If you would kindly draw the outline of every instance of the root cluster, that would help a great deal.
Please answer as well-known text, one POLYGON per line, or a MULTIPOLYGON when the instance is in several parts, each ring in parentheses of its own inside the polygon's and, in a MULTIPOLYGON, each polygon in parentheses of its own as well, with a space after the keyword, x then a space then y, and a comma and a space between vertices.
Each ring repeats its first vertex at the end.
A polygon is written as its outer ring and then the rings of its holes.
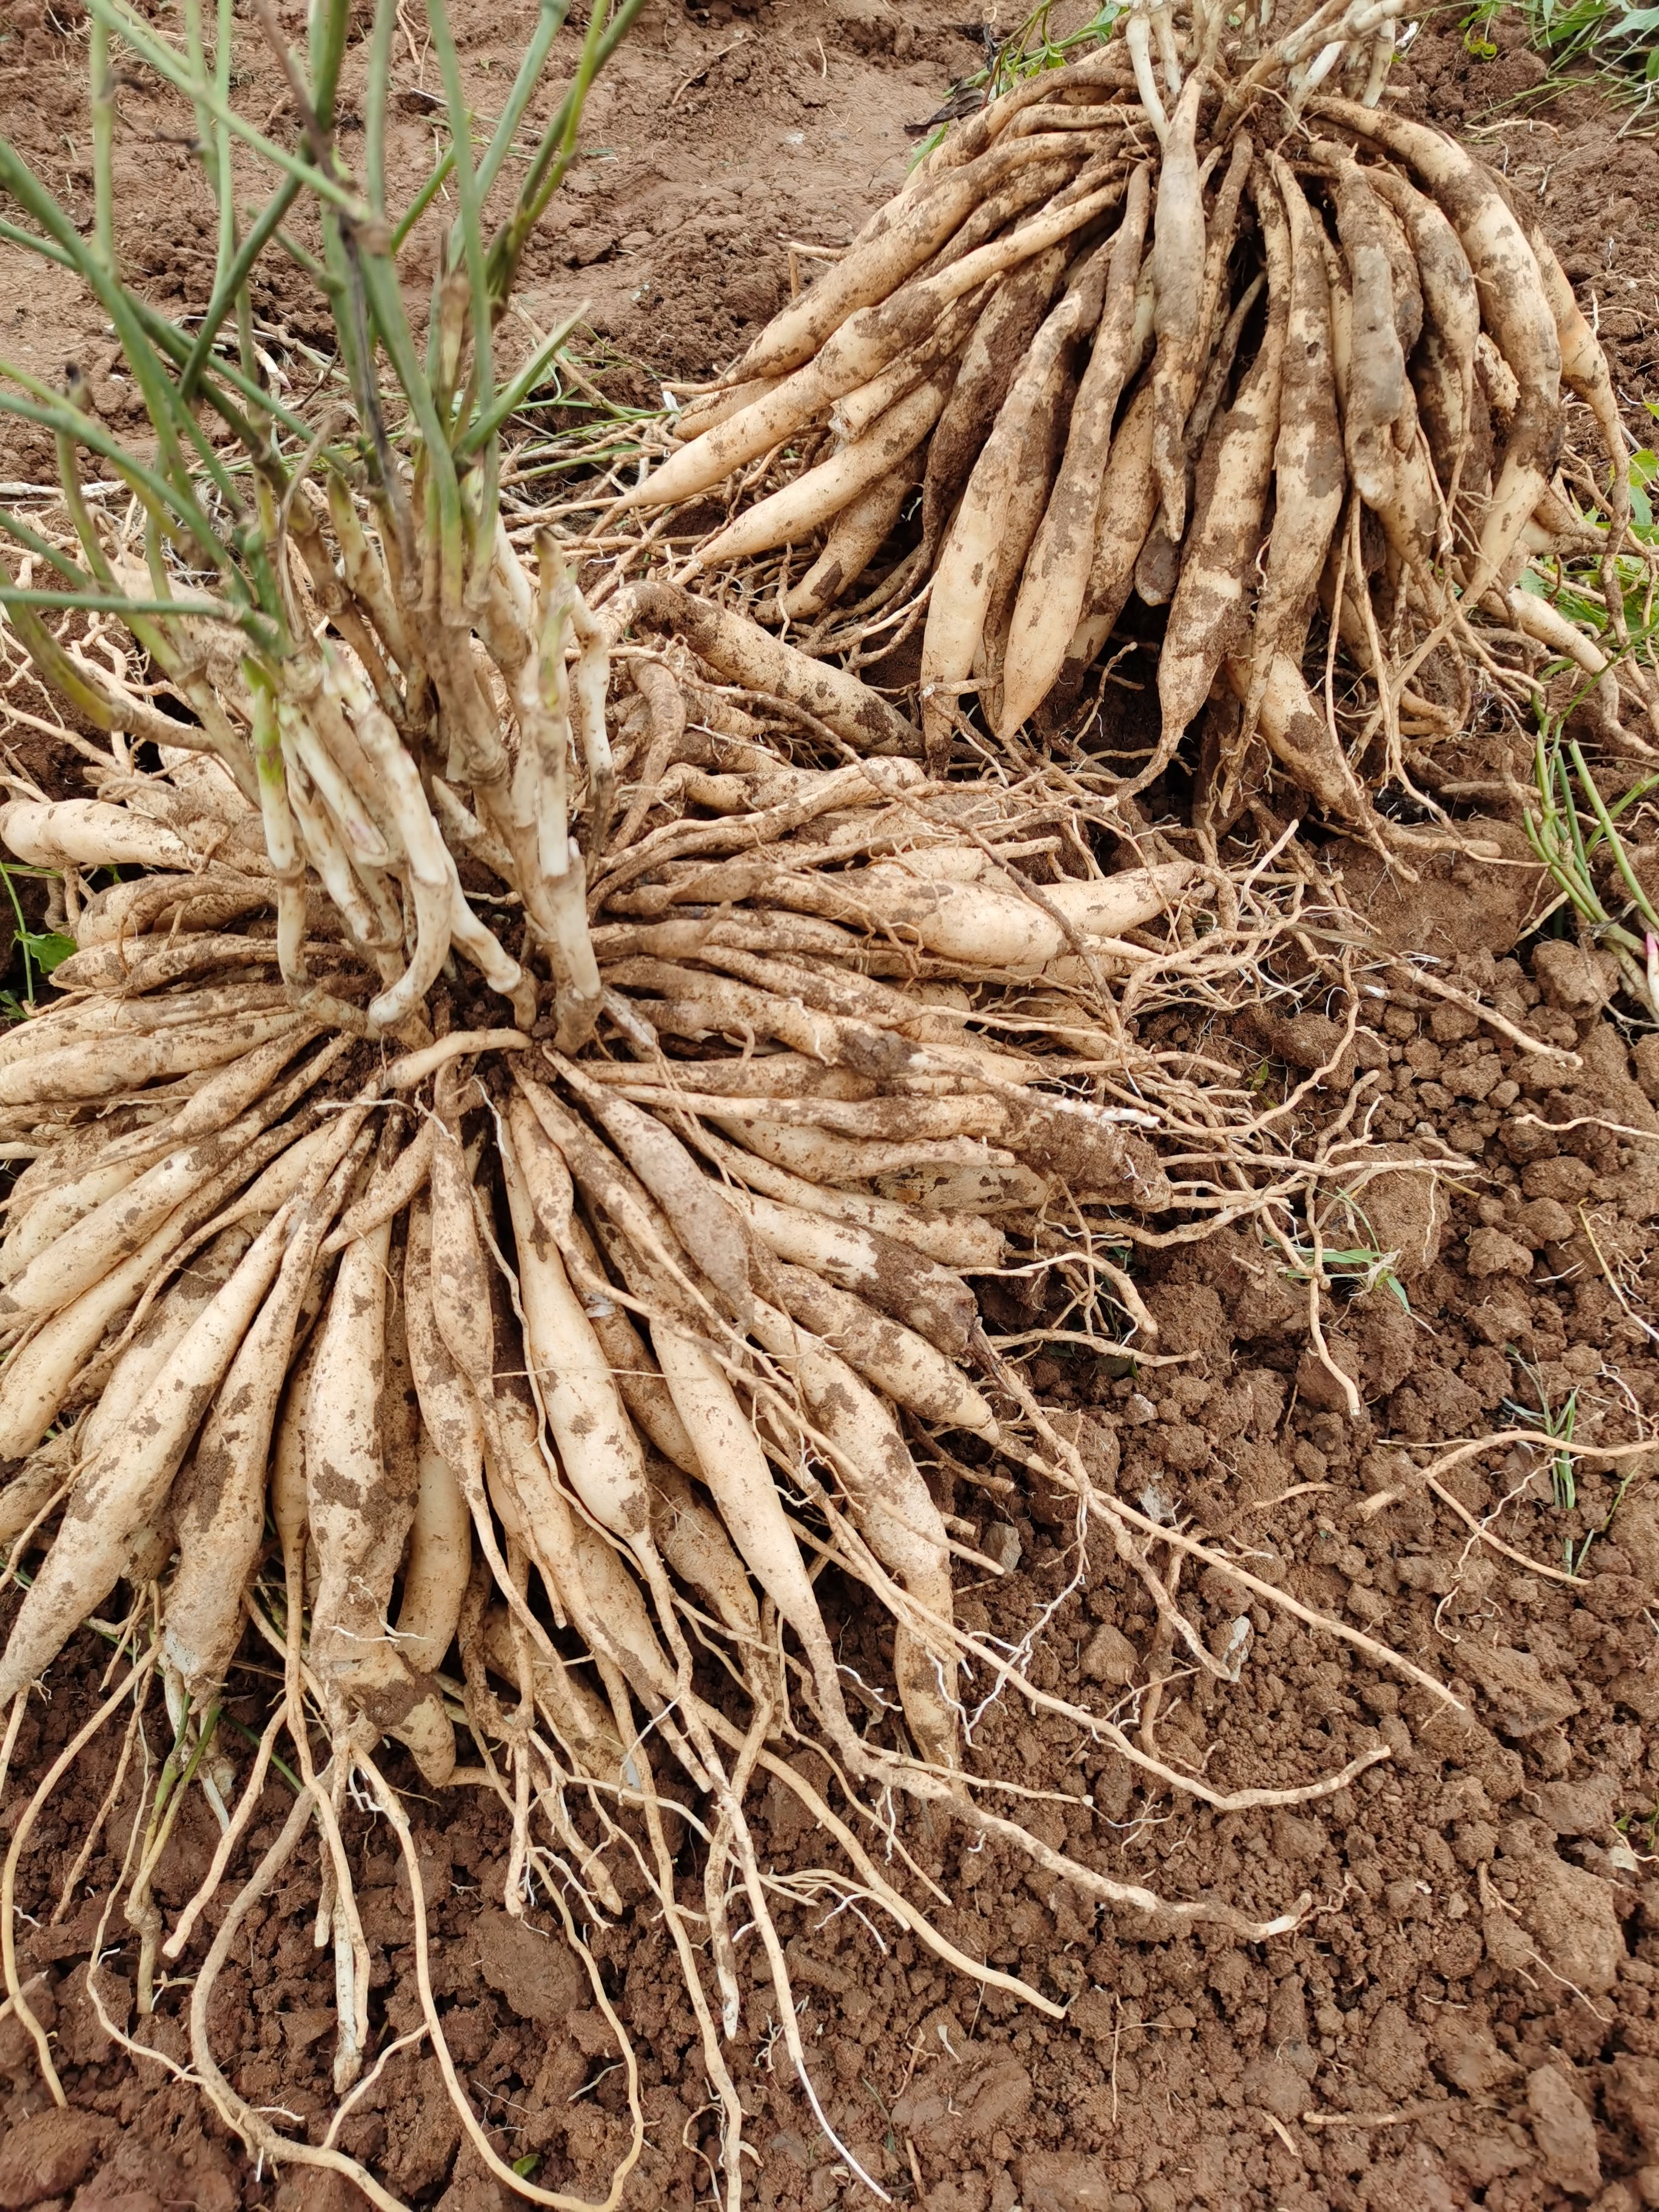
POLYGON ((1151 1331, 1126 1249, 1273 1207, 1319 1206, 1361 1145, 1341 1116, 1310 1159, 1287 1154, 1280 1118, 1195 1062, 1171 1065, 1132 1042, 1124 1006, 1228 994, 1246 957, 1294 924, 1306 888, 1294 871, 1239 879, 1155 855, 1103 875, 1060 776, 936 783, 908 759, 859 757, 812 709, 734 691, 665 625, 684 605, 636 592, 599 623, 608 667, 623 805, 588 868, 596 1033, 578 1054, 559 1049, 557 1011, 512 1027, 452 962, 421 1005, 424 1043, 369 1036, 375 957, 320 904, 301 985, 284 981, 283 879, 258 850, 259 818, 222 769, 179 748, 147 774, 130 752, 90 774, 120 799, 15 801, 33 837, 63 852, 79 949, 54 974, 63 1000, 0 1042, 15 1185, 1 1255, 0 1453, 20 1463, 0 1497, 0 1536, 30 1573, 0 1668, 0 1704, 20 1698, 125 1582, 143 1680, 164 1683, 181 1768, 230 1793, 212 1745, 216 1706, 248 1627, 280 1656, 287 1688, 204 1894, 169 1933, 147 1890, 166 1804, 125 1907, 142 1941, 141 2003, 226 1874, 283 1736, 305 1788, 286 1832, 220 1926, 192 2007, 193 2066, 228 2119, 272 2156, 307 2156, 239 2099, 207 2044, 208 1989, 241 1915, 310 1834, 321 1855, 340 2012, 335 2082, 349 2094, 374 2041, 338 1814, 355 1778, 404 1834, 380 1740, 405 1746, 428 1784, 494 1789, 514 1820, 509 1907, 569 1894, 586 1915, 620 1906, 608 1858, 627 1851, 661 1898, 696 2003, 735 2177, 740 2107, 720 2053, 740 2001, 728 1929, 733 1894, 768 1947, 787 2039, 793 2030, 772 1884, 750 1847, 743 1799, 759 1773, 798 1793, 843 1863, 823 1879, 879 1905, 957 1968, 1051 2002, 957 1952, 877 1863, 893 1790, 1023 1850, 1101 1904, 1269 1932, 1212 1898, 1170 1904, 1054 1850, 986 1803, 963 1716, 988 1694, 1028 1697, 1181 1788, 1216 1794, 1139 1749, 1111 1718, 1036 1687, 1030 1649, 966 1632, 953 1617, 952 1556, 992 1569, 933 1501, 928 1465, 1031 1467, 1073 1499, 1079 1572, 1091 1537, 1135 1565, 1193 1662, 1225 1673, 1151 1564, 1160 1527, 1096 1485, 1022 1381, 1024 1341, 987 1334, 975 1279, 1066 1283, 1058 1333, 1108 1350, 1151 1331), (893 1620, 891 1682, 850 1681, 834 1653, 814 1580, 827 1564, 893 1620), (701 1792, 708 1850, 701 1911, 684 1905, 657 1803, 665 1771, 701 1792), (88 892, 82 871, 166 823, 185 864, 88 892), (789 1763, 801 1741, 822 1751, 845 1799, 837 1811, 789 1763), (463 1727, 483 1765, 456 1765, 463 1727))
POLYGON ((1223 837, 1271 774, 1334 824, 1408 854, 1401 812, 1435 815, 1432 745, 1466 728, 1477 691, 1504 680, 1491 634, 1519 634, 1600 679, 1630 642, 1614 569, 1629 513, 1628 447, 1604 356, 1532 211, 1456 143, 1380 105, 1397 10, 1366 3, 1233 17, 1138 2, 1122 33, 1061 69, 1031 75, 946 136, 847 250, 676 421, 682 443, 621 502, 625 512, 722 496, 726 520, 693 542, 693 567, 741 591, 762 618, 810 626, 814 648, 870 659, 922 623, 919 702, 929 758, 1070 729, 1131 605, 1164 610, 1151 750, 1116 776, 1121 799, 1158 781, 1196 725, 1193 824, 1223 837), (1599 648, 1520 580, 1527 561, 1545 553, 1601 561, 1609 634, 1599 648), (1562 454, 1566 401, 1576 395, 1594 418, 1596 463, 1562 454), (1316 620, 1323 672, 1304 667, 1316 620))

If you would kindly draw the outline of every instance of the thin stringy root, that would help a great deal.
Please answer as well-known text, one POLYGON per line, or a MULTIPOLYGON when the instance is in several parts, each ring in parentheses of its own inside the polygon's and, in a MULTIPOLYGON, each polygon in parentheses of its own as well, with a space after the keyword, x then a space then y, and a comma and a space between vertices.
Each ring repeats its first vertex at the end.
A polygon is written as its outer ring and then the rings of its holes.
POLYGON ((1624 597, 1645 555, 1629 540, 1628 448, 1604 356, 1532 214, 1455 142, 1378 106, 1400 8, 1381 0, 1257 11, 1135 3, 1105 41, 1062 68, 1033 74, 948 133, 852 243, 674 422, 681 441, 620 501, 691 574, 854 669, 896 651, 921 624, 920 712, 930 760, 1016 745, 1028 726, 1048 744, 1079 742, 1093 786, 1126 802, 1188 747, 1194 828, 1220 839, 1271 778, 1340 827, 1403 857, 1457 840, 1443 817, 1435 748, 1467 729, 1476 693, 1528 713, 1544 661, 1576 664, 1608 735, 1627 757, 1653 757, 1659 693, 1629 658, 1624 597), (1599 642, 1519 579, 1529 560, 1548 555, 1600 564, 1607 622, 1599 642), (1110 668, 1161 628, 1153 727, 1123 731, 1099 703, 1110 668), (1565 430, 1593 434, 1595 467, 1561 453, 1565 430))

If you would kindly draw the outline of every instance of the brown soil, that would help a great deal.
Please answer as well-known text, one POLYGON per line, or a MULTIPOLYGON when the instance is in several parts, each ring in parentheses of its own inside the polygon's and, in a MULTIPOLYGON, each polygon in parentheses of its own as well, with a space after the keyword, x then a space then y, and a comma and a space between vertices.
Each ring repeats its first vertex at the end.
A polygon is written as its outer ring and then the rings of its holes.
MULTIPOLYGON (((1377 1136, 1449 1164, 1443 1216, 1377 1183, 1364 1197, 1373 1242, 1401 1249, 1405 1306, 1383 1285, 1338 1308, 1330 1344, 1366 1401, 1356 1424, 1310 1346, 1303 1296, 1241 1237, 1164 1256, 1142 1276, 1175 1364, 1121 1377, 1071 1358, 1040 1360, 1034 1378, 1124 1495, 1182 1516, 1258 1577, 1394 1647, 1460 1695, 1461 1715, 1348 1644, 1297 1624, 1212 1570, 1183 1594, 1219 1640, 1251 1624, 1237 1684, 1172 1673, 1153 1723, 1160 1753, 1222 1790, 1297 1784, 1383 1741, 1393 1755, 1332 1798, 1291 1811, 1224 1814, 1143 1787, 1126 1764, 1004 1697, 979 1723, 978 1765, 1054 1794, 1028 1809, 1036 1831, 1115 1876, 1271 1915, 1313 1897, 1298 1932, 1260 1947, 1096 1912, 999 1850, 907 1817, 905 1847, 952 1902, 937 1916, 954 1940, 1071 2005, 1052 2026, 830 1902, 784 1913, 808 2055, 832 2124, 894 2199, 937 2212, 1437 2211, 1659 2204, 1659 1460, 1578 1461, 1576 1504, 1563 1508, 1540 1454, 1493 1450, 1449 1474, 1445 1489, 1534 1569, 1482 1544, 1398 1448, 1517 1426, 1507 1407, 1577 1405, 1577 1435, 1607 1445, 1644 1434, 1659 1402, 1653 1308, 1659 1054, 1631 1042, 1570 946, 1527 939, 1453 869, 1389 918, 1402 945, 1462 947, 1459 979, 1543 1042, 1577 1048, 1577 1070, 1518 1049, 1455 1011, 1390 1007, 1356 1053, 1373 1074, 1377 1136)), ((611 344, 672 374, 722 360, 781 295, 790 238, 836 243, 898 178, 908 138, 975 55, 952 0, 815 0, 693 11, 656 0, 595 111, 571 209, 531 271, 530 313, 542 327, 585 297, 611 344)), ((133 1786, 53 1925, 60 1884, 112 1780, 117 1745, 105 1737, 35 1827, 19 1865, 20 1956, 71 2102, 54 2113, 16 2021, 0 2021, 0 2204, 96 2212, 347 2207, 352 2191, 297 2170, 260 2176, 181 2081, 186 1982, 135 2021, 131 1930, 103 1931, 98 1983, 107 2019, 159 2054, 136 2063, 100 2025, 85 1978, 136 1810, 133 1786)), ((507 1826, 476 1792, 434 1806, 410 1783, 434 1925, 434 1975, 456 2065, 503 2155, 540 2154, 539 2184, 593 2192, 627 2138, 617 2053, 568 1951, 500 1913, 507 1826)), ((1572 275, 1596 298, 1634 426, 1655 381, 1656 153, 1577 89, 1486 139, 1541 197, 1572 275)), ((964 1620, 1013 1638, 1053 1607, 1035 1679, 1108 1709, 1154 1641, 1143 1591, 1112 1559, 1079 1553, 1051 1499, 953 1482, 942 1499, 995 1549, 1018 1538, 1018 1571, 963 1595, 964 1620)), ((319 2136, 331 2099, 331 1962, 312 1948, 314 1868, 255 1910, 212 2001, 214 2041, 241 2094, 319 2136)), ((640 2053, 649 2145, 624 2202, 685 2208, 709 2195, 715 2137, 691 2017, 654 1914, 589 1931, 608 1988, 640 2053)), ((340 2138, 410 2203, 476 2212, 507 2202, 471 2155, 423 2054, 390 2063, 340 2138)), ((775 2048, 769 1982, 748 1944, 752 1984, 732 2060, 763 2162, 750 2184, 763 2208, 860 2202, 775 2048)), ((22 2, 0 57, 9 126, 84 201, 78 37, 65 5, 22 2)), ((125 106, 123 237, 174 306, 197 282, 205 196, 136 90, 125 106)), ((349 1826, 385 2040, 416 2019, 408 1896, 386 1827, 354 1814, 349 1826)), ((1413 99, 1467 129, 1529 75, 1507 28, 1488 63, 1431 27, 1401 65, 1413 99)), ((19 1736, 0 1817, 8 1837, 45 1767, 94 1707, 107 1649, 88 1632, 19 1736)), ((1202 1042, 1285 1092, 1326 1058, 1334 1006, 1309 989, 1304 1007, 1202 1042)), ((33 276, 13 344, 45 373, 98 338, 66 290, 33 276)), ((757 1843, 775 1870, 806 1870, 822 1856, 791 1799, 774 1789, 756 1807, 757 1843)), ((156 1882, 172 1912, 204 1871, 215 1835, 195 1794, 156 1882)), ((474 78, 499 84, 526 16, 457 9, 474 78)), ((269 1688, 252 1650, 229 1714, 256 1731, 269 1688)), ((269 1844, 290 1801, 274 1782, 250 1843, 269 1844)), ((849 1664, 877 1632, 856 1616, 842 1624, 849 1664)), ((416 174, 422 132, 413 112, 398 158, 416 174)), ((1314 1127, 1340 1095, 1315 1091, 1297 1111, 1314 1127)), ((1161 1042, 1192 1047, 1197 1027, 1164 1017, 1161 1042)), ((0 473, 37 471, 40 456, 14 444, 0 473)))

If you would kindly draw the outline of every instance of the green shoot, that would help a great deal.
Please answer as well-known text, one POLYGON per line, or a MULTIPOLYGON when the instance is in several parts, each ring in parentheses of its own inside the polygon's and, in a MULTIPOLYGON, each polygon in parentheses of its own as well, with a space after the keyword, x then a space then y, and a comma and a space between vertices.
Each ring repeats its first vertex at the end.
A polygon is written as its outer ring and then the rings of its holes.
POLYGON ((0 864, 13 916, 13 940, 21 951, 23 965, 25 1005, 17 1008, 17 1017, 35 1005, 34 975, 37 968, 44 977, 77 949, 74 939, 55 931, 33 931, 25 918, 14 878, 18 875, 27 876, 39 872, 14 864, 0 864))
MULTIPOLYGON (((1107 41, 1127 10, 1127 0, 1105 0, 1087 21, 1063 33, 1054 31, 1051 21, 1055 0, 1042 0, 997 46, 982 67, 952 86, 952 99, 965 100, 968 94, 981 91, 987 104, 1026 80, 1077 58, 1083 48, 1107 41)), ((948 120, 940 122, 919 146, 909 165, 914 168, 939 144, 950 125, 948 120)))
MULTIPOLYGON (((1504 1401, 1505 1408, 1521 1422, 1539 1427, 1565 1446, 1571 1443, 1577 1416, 1578 1392, 1575 1387, 1560 1407, 1554 1406, 1540 1369, 1511 1348, 1511 1355, 1531 1382, 1538 1403, 1531 1407, 1511 1399, 1504 1401)), ((1562 1449, 1551 1456, 1551 1474, 1553 1498, 1557 1510, 1566 1513, 1575 1509, 1577 1500, 1573 1455, 1570 1449, 1562 1449)), ((1571 1544, 1568 1539, 1569 1565, 1571 1562, 1571 1544)))
POLYGON ((1282 1271, 1289 1279, 1304 1282, 1318 1278, 1323 1285, 1345 1287, 1352 1297, 1364 1295, 1376 1288, 1387 1291, 1407 1314, 1411 1310, 1409 1297, 1395 1270, 1398 1252, 1381 1249, 1358 1197, 1345 1189, 1335 1194, 1346 1223, 1369 1241, 1336 1249, 1325 1244, 1321 1237, 1316 1246, 1286 1239, 1284 1248, 1290 1262, 1282 1271))
POLYGON ((1534 748, 1534 781, 1539 810, 1528 810, 1525 824, 1529 842, 1556 886, 1588 927, 1591 938, 1612 951, 1626 987, 1651 1015, 1659 1019, 1659 915, 1635 872, 1618 827, 1618 820, 1659 784, 1659 776, 1643 777, 1611 805, 1606 801, 1577 743, 1564 740, 1559 732, 1549 739, 1540 732, 1534 748))

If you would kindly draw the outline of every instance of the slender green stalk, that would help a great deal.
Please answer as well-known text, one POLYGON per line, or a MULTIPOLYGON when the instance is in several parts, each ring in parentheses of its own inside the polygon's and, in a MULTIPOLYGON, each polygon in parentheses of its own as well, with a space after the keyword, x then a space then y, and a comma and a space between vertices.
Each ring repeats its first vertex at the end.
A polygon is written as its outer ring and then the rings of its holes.
POLYGON ((188 353, 179 380, 180 395, 187 401, 193 397, 225 316, 243 294, 253 265, 282 223, 301 190, 301 179, 291 176, 284 180, 242 239, 228 266, 216 281, 215 289, 198 335, 188 353))
POLYGON ((3 563, 0 563, 0 603, 8 608, 10 624, 44 682, 71 704, 94 727, 107 732, 116 724, 107 702, 69 657, 41 619, 38 610, 22 600, 3 563))
POLYGON ((444 610, 453 618, 459 614, 463 586, 463 521, 458 482, 447 438, 409 328, 396 270, 388 258, 366 253, 361 261, 368 311, 395 377, 410 400, 437 501, 441 588, 444 610))
POLYGON ((395 256, 454 168, 455 154, 453 145, 442 155, 392 231, 390 250, 395 256))
MULTIPOLYGON (((445 0, 428 0, 428 17, 447 101, 459 206, 458 224, 471 310, 472 354, 468 396, 482 417, 489 415, 493 406, 492 313, 488 287, 478 182, 472 159, 471 125, 445 0)), ((483 464, 473 499, 471 571, 476 592, 487 586, 498 511, 498 459, 492 436, 480 441, 483 464)))
POLYGON ((397 0, 375 0, 365 97, 365 174, 368 204, 377 222, 386 219, 386 133, 387 95, 390 88, 392 50, 396 24, 397 0))
POLYGON ((0 373, 45 397, 21 399, 0 393, 0 412, 12 414, 57 433, 64 432, 106 459, 144 505, 174 510, 181 525, 216 568, 228 570, 228 553, 194 502, 180 494, 173 484, 139 462, 103 426, 58 398, 8 364, 0 363, 0 373))
POLYGON ((586 97, 596 75, 614 52, 638 13, 643 0, 623 0, 607 27, 601 7, 593 9, 573 82, 538 143, 514 214, 492 241, 489 259, 489 278, 493 311, 499 315, 511 291, 525 246, 571 163, 586 97))
POLYGON ((310 13, 311 105, 321 130, 329 133, 333 128, 339 74, 347 41, 350 14, 350 0, 317 0, 310 13))
POLYGON ((520 407, 544 377, 554 359, 588 310, 585 303, 546 337, 543 339, 489 411, 477 416, 457 441, 455 450, 458 459, 465 458, 497 434, 503 423, 520 407))
POLYGON ((538 21, 489 143, 477 166, 477 188, 481 205, 491 190, 539 80, 551 46, 568 15, 568 0, 542 0, 538 21))
POLYGON ((77 259, 58 246, 8 222, 0 221, 0 240, 33 252, 58 266, 74 270, 81 265, 77 259))
POLYGON ((96 251, 106 270, 112 277, 118 273, 113 226, 112 152, 114 121, 114 82, 111 70, 107 27, 94 18, 89 31, 90 107, 94 157, 94 240, 96 251))
POLYGON ((156 439, 162 467, 193 534, 216 566, 222 559, 221 549, 200 506, 180 439, 196 448, 221 495, 234 507, 238 501, 227 472, 178 392, 144 333, 131 295, 87 247, 50 192, 7 142, 0 139, 0 181, 45 232, 74 257, 113 325, 129 368, 139 386, 156 439))
POLYGON ((446 94, 455 162, 459 212, 456 227, 460 244, 460 262, 468 277, 474 354, 473 375, 480 409, 487 409, 492 398, 491 325, 482 234, 478 181, 472 158, 470 112, 466 107, 459 62, 444 0, 428 0, 428 21, 446 94))
MULTIPOLYGON (((84 592, 19 587, 9 584, 0 584, 0 605, 119 613, 195 617, 246 628, 254 618, 248 610, 232 607, 222 602, 162 597, 145 599, 129 596, 118 591, 84 592)), ((266 643, 255 631, 256 641, 266 643)))
POLYGON ((0 529, 39 558, 44 560, 75 589, 91 589, 103 579, 89 576, 74 561, 31 528, 9 509, 0 506, 0 529))

